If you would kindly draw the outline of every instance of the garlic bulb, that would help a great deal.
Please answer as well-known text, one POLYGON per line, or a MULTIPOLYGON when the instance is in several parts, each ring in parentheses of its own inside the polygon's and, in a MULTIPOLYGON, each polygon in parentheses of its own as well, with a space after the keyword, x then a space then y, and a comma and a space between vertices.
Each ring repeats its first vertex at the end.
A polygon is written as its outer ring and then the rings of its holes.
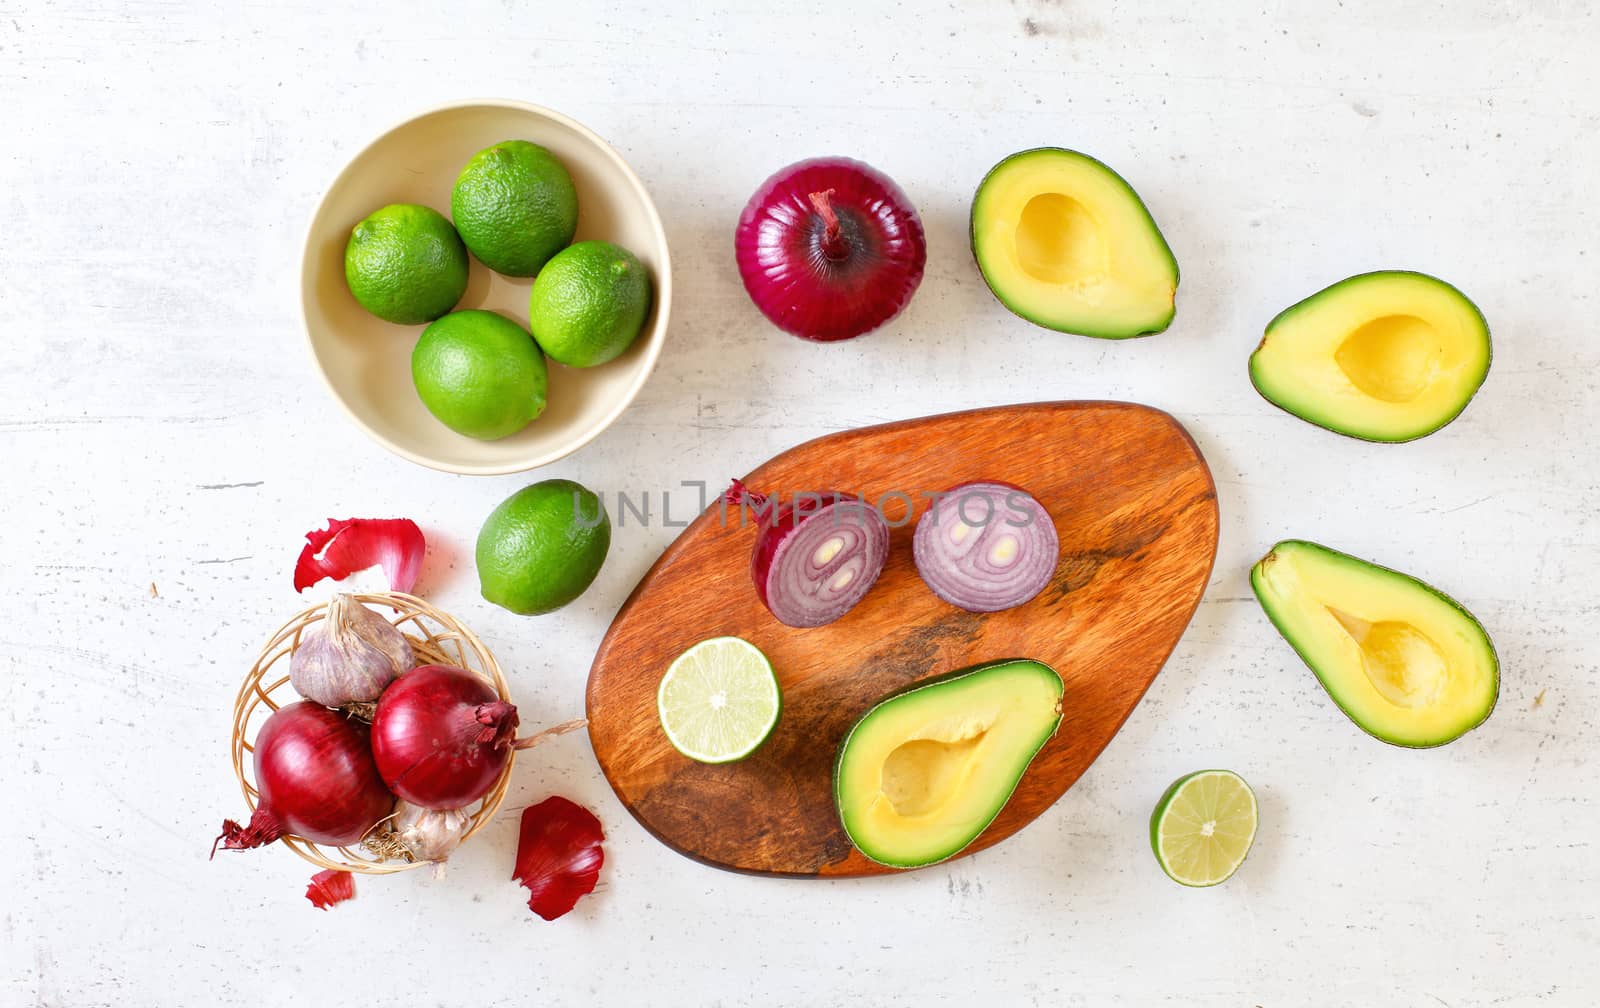
POLYGON ((402 801, 398 803, 393 824, 399 839, 409 853, 417 860, 435 862, 445 861, 462 841, 473 822, 465 809, 431 810, 402 801))
POLYGON ((338 594, 330 601, 324 621, 302 637, 290 660, 290 683, 301 696, 329 707, 339 707, 348 703, 375 700, 394 678, 413 667, 415 660, 410 644, 396 627, 348 594, 338 594))

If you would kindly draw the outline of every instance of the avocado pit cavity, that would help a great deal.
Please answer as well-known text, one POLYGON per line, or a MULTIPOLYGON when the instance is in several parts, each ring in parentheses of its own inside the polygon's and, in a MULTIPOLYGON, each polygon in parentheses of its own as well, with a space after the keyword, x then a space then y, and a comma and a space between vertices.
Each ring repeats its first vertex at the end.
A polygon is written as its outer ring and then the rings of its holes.
POLYGON ((1405 708, 1424 708, 1435 701, 1448 681, 1449 667, 1444 654, 1434 641, 1411 623, 1389 620, 1370 623, 1331 607, 1329 611, 1352 637, 1361 652, 1364 673, 1377 691, 1390 703, 1405 708))
POLYGON ((1099 225, 1086 207, 1072 197, 1056 192, 1046 192, 1033 196, 1025 205, 1016 224, 1015 238, 1018 261, 1024 271, 1036 279, 1049 284, 1086 284, 1098 281, 1107 271, 1106 247, 1099 225))
POLYGON ((895 748, 884 761, 881 790, 897 815, 904 817, 920 816, 937 810, 945 805, 967 775, 967 771, 978 748, 994 720, 991 713, 930 728, 926 737, 912 739, 895 748))
POLYGON ((1354 330, 1335 351, 1335 362, 1355 386, 1369 396, 1391 403, 1406 403, 1414 400, 1426 390, 1441 370, 1445 350, 1434 325, 1414 315, 1394 314, 1374 319, 1354 330))

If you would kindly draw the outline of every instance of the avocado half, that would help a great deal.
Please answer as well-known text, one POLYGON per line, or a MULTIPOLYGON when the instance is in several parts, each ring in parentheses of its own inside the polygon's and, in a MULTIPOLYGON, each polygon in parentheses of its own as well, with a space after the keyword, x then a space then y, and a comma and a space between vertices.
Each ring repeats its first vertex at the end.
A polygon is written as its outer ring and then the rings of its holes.
POLYGON ((916 868, 951 858, 975 840, 1003 809, 1035 755, 1055 732, 1060 722, 1063 682, 1053 668, 1033 660, 1013 659, 978 665, 923 682, 878 702, 855 724, 842 743, 835 769, 835 799, 844 829, 857 848, 870 859, 891 867, 916 868))
POLYGON ((1252 383, 1267 400, 1294 415, 1335 432, 1371 441, 1404 443, 1442 428, 1460 414, 1485 380, 1492 356, 1489 330, 1484 316, 1473 302, 1447 282, 1422 273, 1390 270, 1346 278, 1284 310, 1270 322, 1249 366, 1252 383))
POLYGON ((971 209, 970 232, 974 257, 988 287, 1008 310, 1047 329, 1107 339, 1125 339, 1165 331, 1174 316, 1179 273, 1175 258, 1145 204, 1129 184, 1105 164, 1085 154, 1060 148, 1038 148, 1009 156, 989 171, 978 187, 971 209))
POLYGON ((1497 653, 1480 623, 1456 601, 1413 577, 1310 542, 1291 540, 1278 543, 1251 571, 1251 586, 1270 620, 1314 673, 1335 703, 1358 726, 1380 740, 1404 747, 1423 748, 1446 744, 1486 721, 1496 702, 1500 683, 1497 653))

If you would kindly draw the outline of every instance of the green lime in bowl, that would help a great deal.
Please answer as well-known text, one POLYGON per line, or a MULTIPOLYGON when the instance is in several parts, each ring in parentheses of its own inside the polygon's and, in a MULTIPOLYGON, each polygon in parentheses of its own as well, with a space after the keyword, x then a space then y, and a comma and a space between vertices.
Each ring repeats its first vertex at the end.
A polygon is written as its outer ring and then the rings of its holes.
POLYGON ((507 276, 531 277, 573 240, 579 209, 576 188, 564 164, 550 150, 524 140, 507 140, 479 151, 469 160, 456 180, 451 197, 451 215, 467 248, 490 269, 507 276))
POLYGON ((587 368, 606 364, 623 354, 636 340, 648 316, 651 288, 648 273, 637 257, 623 247, 607 241, 585 241, 570 246, 551 259, 540 272, 530 292, 529 322, 543 350, 555 361, 573 368, 587 368))
POLYGON ((391 204, 369 215, 353 228, 345 252, 345 277, 352 296, 370 313, 388 322, 405 325, 428 323, 451 311, 466 291, 469 272, 466 248, 450 221, 431 208, 414 204, 391 204))
POLYGON ((488 310, 467 310, 449 313, 426 327, 412 352, 412 377, 419 398, 434 417, 455 432, 480 440, 494 440, 515 434, 540 416, 547 403, 548 374, 544 356, 530 334, 515 322, 488 310))

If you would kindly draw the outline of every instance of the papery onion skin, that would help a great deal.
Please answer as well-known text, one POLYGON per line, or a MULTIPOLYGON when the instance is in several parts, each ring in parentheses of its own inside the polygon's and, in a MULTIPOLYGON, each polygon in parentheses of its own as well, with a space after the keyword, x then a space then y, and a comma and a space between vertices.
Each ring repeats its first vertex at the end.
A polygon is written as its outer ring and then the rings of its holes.
POLYGON ((323 845, 346 846, 359 842, 372 826, 390 814, 396 801, 378 774, 369 743, 369 731, 364 722, 304 699, 276 710, 263 724, 254 741, 255 784, 259 790, 259 804, 246 827, 229 819, 217 841, 225 849, 245 849, 272 843, 287 833, 323 845))
POLYGON ((440 810, 461 808, 487 795, 511 758, 518 721, 517 707, 501 700, 493 685, 473 673, 453 666, 431 665, 418 667, 399 677, 380 697, 372 723, 372 753, 383 780, 396 795, 413 805, 440 810))
POLYGON ((343 581, 358 572, 376 566, 382 566, 392 591, 409 592, 415 587, 426 551, 426 540, 420 528, 411 519, 329 519, 327 529, 314 529, 306 534, 307 543, 299 556, 294 573, 294 586, 298 593, 325 579, 343 581))
POLYGON ((355 895, 354 877, 350 872, 332 869, 315 873, 307 887, 306 897, 317 909, 326 910, 337 904, 353 899, 355 895))
POLYGON ((735 254, 746 290, 758 308, 780 329, 810 341, 829 342, 857 337, 890 321, 908 304, 922 277, 926 262, 926 240, 921 220, 906 194, 888 176, 859 161, 839 156, 800 161, 776 172, 759 187, 742 212, 735 233, 735 254), (837 230, 829 233, 829 212, 837 221, 837 230))
POLYGON ((759 533, 752 551, 751 574, 758 598, 779 621, 798 628, 811 628, 834 622, 859 603, 878 578, 888 557, 889 529, 879 510, 856 495, 832 490, 796 493, 781 501, 748 490, 737 480, 727 495, 727 502, 752 509, 759 517, 759 533), (815 562, 816 549, 830 544, 835 538, 842 541, 833 555, 820 565, 815 562), (830 586, 848 572, 848 582, 837 590, 830 586))
POLYGON ((594 890, 604 859, 602 825, 592 812, 561 796, 552 796, 524 811, 520 821, 519 838, 512 878, 528 888, 530 909, 546 921, 555 920, 571 910, 580 898, 594 890))
POLYGON ((1019 606, 1037 596, 1051 580, 1059 563, 1060 547, 1054 523, 1042 504, 1020 487, 994 480, 960 485, 940 495, 919 521, 912 541, 915 564, 926 585, 941 599, 969 612, 994 612, 1019 606))

